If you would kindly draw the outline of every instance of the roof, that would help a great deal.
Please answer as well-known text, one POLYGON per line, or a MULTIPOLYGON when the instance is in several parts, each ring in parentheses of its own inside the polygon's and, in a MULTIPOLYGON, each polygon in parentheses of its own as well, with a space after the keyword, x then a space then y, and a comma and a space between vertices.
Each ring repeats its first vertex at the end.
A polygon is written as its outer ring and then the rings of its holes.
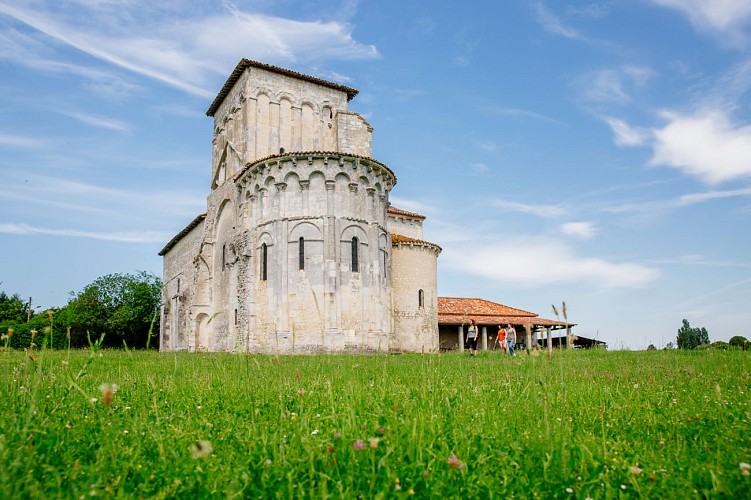
POLYGON ((409 237, 395 233, 391 233, 392 241, 392 246, 395 246, 405 244, 409 245, 430 247, 441 253, 442 249, 439 245, 429 242, 409 237))
POLYGON ((258 68, 295 78, 345 92, 347 95, 347 100, 350 101, 360 92, 358 90, 311 76, 275 66, 243 58, 237 65, 212 103, 206 113, 207 116, 213 117, 215 113, 231 90, 234 85, 246 69, 250 67, 258 68))
POLYGON ((507 324, 518 325, 529 324, 550 327, 559 327, 574 326, 576 324, 541 318, 535 313, 514 308, 479 298, 466 298, 438 297, 438 323, 445 325, 461 324, 468 323, 470 319, 474 319, 478 324, 490 325, 507 324))
POLYGON ((205 219, 207 214, 205 213, 200 214, 192 221, 181 231, 167 243, 167 245, 157 254, 160 256, 164 256, 172 248, 186 235, 193 229, 201 223, 205 219))
POLYGON ((397 181, 396 176, 392 170, 384 164, 370 157, 347 153, 331 151, 303 151, 301 152, 287 152, 279 154, 270 155, 253 161, 246 164, 244 168, 233 177, 233 181, 236 182, 240 179, 255 165, 271 160, 292 157, 344 157, 360 159, 376 164, 387 171, 394 178, 394 186, 397 181))
POLYGON ((426 217, 423 215, 417 213, 411 212, 393 207, 394 206, 389 206, 387 210, 388 214, 395 215, 410 217, 424 220, 426 217))

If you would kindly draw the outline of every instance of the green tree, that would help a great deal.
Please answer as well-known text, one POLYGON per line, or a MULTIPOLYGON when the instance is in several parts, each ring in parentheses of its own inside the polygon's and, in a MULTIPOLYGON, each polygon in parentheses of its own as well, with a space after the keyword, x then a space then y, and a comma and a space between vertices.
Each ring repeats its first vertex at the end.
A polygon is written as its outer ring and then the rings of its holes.
POLYGON ((678 331, 677 341, 676 341, 678 349, 696 349, 699 345, 709 344, 709 337, 708 332, 705 327, 699 328, 692 328, 687 319, 682 319, 682 326, 678 331))
POLYGON ((734 347, 740 349, 746 350, 748 348, 749 342, 745 337, 738 335, 732 337, 729 341, 729 345, 734 347))
POLYGON ((17 293, 9 297, 4 291, 0 291, 0 322, 11 321, 19 323, 26 322, 27 320, 27 303, 23 301, 17 293))
MULTIPOLYGON (((74 344, 79 345, 89 331, 92 340, 105 333, 105 345, 114 346, 122 346, 124 341, 130 347, 146 347, 152 320, 159 309, 161 294, 161 280, 152 274, 144 272, 133 274, 112 274, 100 277, 71 299, 67 307, 67 319, 75 338, 74 344)), ((158 321, 152 331, 153 338, 158 338, 158 321)))

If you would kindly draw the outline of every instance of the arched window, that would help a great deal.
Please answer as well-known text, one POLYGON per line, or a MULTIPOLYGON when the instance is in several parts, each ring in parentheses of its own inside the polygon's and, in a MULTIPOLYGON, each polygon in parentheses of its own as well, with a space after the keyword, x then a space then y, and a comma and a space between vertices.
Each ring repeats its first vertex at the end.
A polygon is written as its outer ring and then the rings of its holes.
POLYGON ((223 245, 222 248, 222 252, 221 263, 222 271, 224 271, 226 262, 226 245, 223 245))
POLYGON ((178 277, 177 282, 177 293, 181 292, 180 291, 180 280, 178 277))
POLYGON ((305 266, 304 265, 305 258, 304 241, 304 237, 300 237, 299 240, 299 270, 304 270, 305 266))
POLYGON ((423 308, 424 306, 424 291, 425 290, 421 289, 418 292, 418 304, 419 308, 423 308))
POLYGON ((260 278, 262 281, 266 281, 268 276, 267 272, 268 270, 268 248, 266 243, 263 243, 261 250, 261 274, 260 278))
POLYGON ((357 237, 353 237, 351 245, 351 268, 352 272, 359 272, 359 257, 358 252, 359 248, 359 241, 357 237))

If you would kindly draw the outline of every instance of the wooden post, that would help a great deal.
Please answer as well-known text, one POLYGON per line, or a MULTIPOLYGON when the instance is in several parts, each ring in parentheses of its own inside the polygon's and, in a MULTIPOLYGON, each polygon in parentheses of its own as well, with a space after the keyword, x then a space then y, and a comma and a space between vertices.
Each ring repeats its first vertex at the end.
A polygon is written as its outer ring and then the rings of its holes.
POLYGON ((463 325, 458 325, 458 330, 459 352, 462 353, 464 352, 464 340, 463 329, 463 325))
POLYGON ((486 351, 488 346, 487 345, 487 326, 482 326, 482 350, 486 351))
POLYGON ((551 327, 546 327, 545 330, 546 330, 547 342, 547 349, 549 353, 552 353, 552 342, 551 327))
POLYGON ((526 351, 529 353, 531 349, 532 336, 531 333, 531 327, 527 327, 526 329, 525 327, 526 335, 526 351))
POLYGON ((566 327, 567 347, 567 348, 572 349, 574 348, 572 338, 570 325, 567 325, 566 327))

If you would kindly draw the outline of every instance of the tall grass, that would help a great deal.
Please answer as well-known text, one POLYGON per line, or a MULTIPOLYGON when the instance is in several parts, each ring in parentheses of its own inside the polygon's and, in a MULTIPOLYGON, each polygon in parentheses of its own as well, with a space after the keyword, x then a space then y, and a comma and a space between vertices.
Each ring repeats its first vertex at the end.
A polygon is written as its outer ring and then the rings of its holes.
POLYGON ((533 497, 611 498, 624 496, 663 497, 751 497, 751 482, 741 465, 751 462, 750 408, 751 359, 746 352, 559 352, 551 359, 521 355, 512 360, 486 352, 473 358, 456 354, 385 356, 272 356, 92 350, 86 351, 46 351, 32 360, 27 352, 7 351, 0 356, 0 497, 117 495, 127 497, 389 497, 533 497))

